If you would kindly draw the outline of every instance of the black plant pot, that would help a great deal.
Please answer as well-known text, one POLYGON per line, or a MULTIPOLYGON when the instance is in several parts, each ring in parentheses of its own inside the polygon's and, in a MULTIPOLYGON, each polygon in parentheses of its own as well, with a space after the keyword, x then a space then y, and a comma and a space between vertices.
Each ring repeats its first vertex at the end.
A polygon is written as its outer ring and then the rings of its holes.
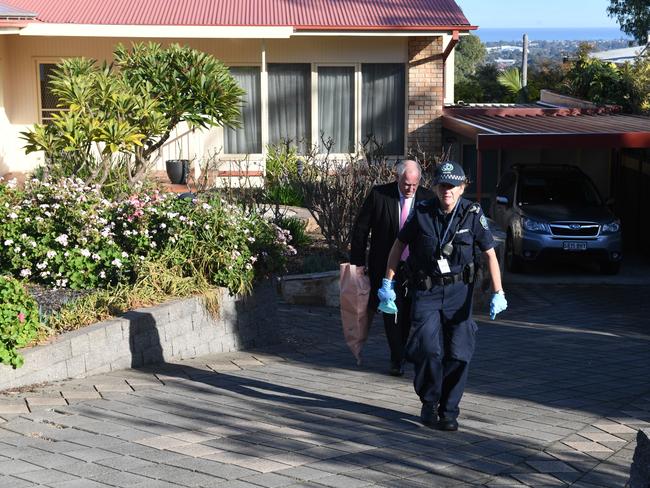
POLYGON ((187 181, 187 177, 189 173, 189 160, 183 159, 177 159, 175 160, 166 160, 166 170, 168 177, 172 184, 185 184, 187 181))

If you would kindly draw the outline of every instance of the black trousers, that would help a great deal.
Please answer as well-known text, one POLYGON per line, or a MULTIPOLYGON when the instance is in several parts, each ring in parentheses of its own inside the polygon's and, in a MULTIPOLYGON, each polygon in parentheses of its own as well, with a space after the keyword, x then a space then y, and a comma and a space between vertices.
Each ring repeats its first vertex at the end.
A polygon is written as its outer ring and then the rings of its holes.
POLYGON ((411 323, 412 291, 408 290, 404 283, 404 279, 402 273, 398 272, 395 278, 396 305, 398 309, 397 317, 393 314, 382 313, 383 317, 385 332, 390 351, 390 360, 394 363, 399 363, 405 359, 405 350, 411 328, 411 323))

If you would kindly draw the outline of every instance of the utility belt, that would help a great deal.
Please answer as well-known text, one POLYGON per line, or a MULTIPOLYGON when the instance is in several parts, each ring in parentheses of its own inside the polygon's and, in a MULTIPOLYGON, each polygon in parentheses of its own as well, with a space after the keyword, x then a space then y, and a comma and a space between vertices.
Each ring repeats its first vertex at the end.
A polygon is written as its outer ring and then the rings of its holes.
POLYGON ((475 276, 475 266, 473 262, 464 267, 463 271, 457 274, 435 275, 430 275, 421 270, 417 271, 412 277, 410 281, 415 289, 422 291, 428 291, 435 286, 441 286, 454 284, 462 282, 466 284, 470 284, 474 282, 475 276))

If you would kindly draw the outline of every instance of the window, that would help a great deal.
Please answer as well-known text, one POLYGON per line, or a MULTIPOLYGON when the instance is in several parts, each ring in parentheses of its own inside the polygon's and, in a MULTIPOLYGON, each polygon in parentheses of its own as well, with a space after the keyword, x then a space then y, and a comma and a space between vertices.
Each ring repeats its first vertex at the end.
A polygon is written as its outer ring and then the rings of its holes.
POLYGON ((383 150, 386 155, 400 155, 404 153, 405 97, 405 64, 362 64, 362 85, 361 130, 362 144, 370 138, 383 146, 383 150))
POLYGON ((242 101, 240 122, 241 126, 237 128, 225 127, 224 132, 224 151, 228 154, 253 154, 262 152, 261 119, 261 100, 260 77, 260 69, 256 67, 232 67, 230 72, 245 93, 242 101))
POLYGON ((57 107, 58 100, 56 96, 51 93, 49 86, 50 78, 57 65, 55 64, 39 64, 40 99, 41 114, 40 112, 41 121, 44 123, 52 119, 53 114, 60 111, 61 109, 57 107))
POLYGON ((325 151, 324 143, 331 139, 332 143, 330 153, 345 153, 352 152, 354 147, 354 67, 318 67, 318 120, 319 146, 321 151, 325 151))
POLYGON ((279 144, 285 141, 289 141, 298 148, 299 152, 305 153, 309 150, 311 143, 310 133, 311 129, 311 69, 309 64, 268 64, 268 119, 269 143, 275 145, 279 144))

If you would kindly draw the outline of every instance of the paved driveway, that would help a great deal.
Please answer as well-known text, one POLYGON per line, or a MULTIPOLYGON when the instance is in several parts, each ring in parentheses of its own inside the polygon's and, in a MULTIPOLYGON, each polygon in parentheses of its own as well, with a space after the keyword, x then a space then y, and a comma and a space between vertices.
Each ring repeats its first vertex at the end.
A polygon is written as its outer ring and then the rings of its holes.
POLYGON ((190 486, 219 487, 397 487, 526 486, 623 487, 627 481, 637 428, 650 426, 650 324, 650 286, 618 286, 523 284, 508 286, 509 310, 493 323, 480 318, 479 341, 460 415, 461 430, 455 433, 439 432, 418 424, 419 403, 411 387, 412 372, 401 378, 387 377, 387 349, 379 321, 374 324, 362 367, 357 367, 342 342, 337 309, 282 305, 280 327, 285 343, 277 349, 207 357, 136 371, 132 370, 48 385, 30 392, 1 396, 0 410, 0 487, 167 487, 190 486))

